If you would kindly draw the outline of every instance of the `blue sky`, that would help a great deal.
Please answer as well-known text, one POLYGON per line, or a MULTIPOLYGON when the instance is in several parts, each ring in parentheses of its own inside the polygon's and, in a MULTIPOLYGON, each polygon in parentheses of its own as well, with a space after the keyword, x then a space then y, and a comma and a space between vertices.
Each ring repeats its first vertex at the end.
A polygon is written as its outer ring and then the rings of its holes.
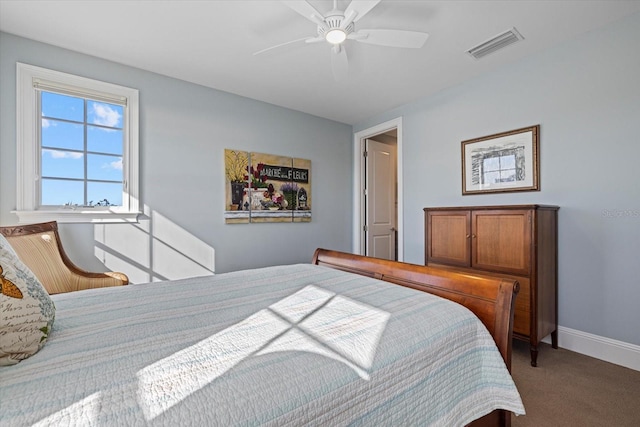
POLYGON ((42 175, 42 205, 62 205, 68 203, 82 205, 91 201, 95 204, 105 198, 113 205, 122 205, 122 160, 123 138, 122 124, 123 106, 88 100, 86 104, 87 110, 85 123, 84 117, 85 101, 80 98, 46 92, 42 92, 42 155, 41 159, 42 175), (87 181, 87 200, 84 200, 84 188, 85 166, 87 181), (94 182, 90 180, 113 181, 117 182, 94 182), (56 179, 54 178, 68 178, 81 180, 56 179), (86 133, 86 151, 85 148, 85 131, 86 133))

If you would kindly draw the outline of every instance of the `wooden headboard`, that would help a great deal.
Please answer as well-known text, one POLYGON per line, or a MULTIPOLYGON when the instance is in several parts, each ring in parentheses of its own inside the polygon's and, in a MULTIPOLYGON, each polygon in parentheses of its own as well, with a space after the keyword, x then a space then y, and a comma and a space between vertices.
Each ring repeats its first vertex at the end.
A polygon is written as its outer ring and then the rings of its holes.
POLYGON ((311 263, 370 277, 437 295, 461 304, 471 310, 484 324, 492 335, 509 370, 511 366, 512 335, 515 298, 519 290, 518 281, 473 274, 459 273, 436 268, 406 263, 391 261, 324 249, 317 249, 311 263))

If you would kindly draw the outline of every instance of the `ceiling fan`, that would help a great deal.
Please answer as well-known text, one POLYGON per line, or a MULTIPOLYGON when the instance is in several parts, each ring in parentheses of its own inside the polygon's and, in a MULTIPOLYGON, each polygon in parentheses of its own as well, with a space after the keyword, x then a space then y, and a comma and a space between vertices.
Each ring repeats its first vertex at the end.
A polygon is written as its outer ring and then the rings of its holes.
POLYGON ((299 42, 312 43, 328 42, 331 46, 332 70, 335 80, 340 81, 346 79, 348 72, 348 60, 344 44, 345 40, 353 40, 359 42, 390 47, 411 48, 421 48, 428 37, 428 33, 412 31, 389 29, 360 29, 356 30, 355 23, 363 17, 382 0, 352 0, 344 11, 339 10, 337 6, 337 0, 333 1, 333 9, 324 15, 319 12, 308 2, 299 0, 287 1, 282 0, 282 3, 317 25, 317 35, 291 41, 267 48, 253 54, 257 55, 278 48, 299 42))

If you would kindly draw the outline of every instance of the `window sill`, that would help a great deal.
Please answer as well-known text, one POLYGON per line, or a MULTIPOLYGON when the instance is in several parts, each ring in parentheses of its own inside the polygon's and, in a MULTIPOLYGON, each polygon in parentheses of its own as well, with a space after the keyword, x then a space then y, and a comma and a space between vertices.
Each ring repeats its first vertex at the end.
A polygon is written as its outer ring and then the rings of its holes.
POLYGON ((78 208, 76 209, 54 210, 33 210, 11 211, 18 216, 18 220, 20 224, 35 223, 51 221, 55 220, 59 223, 137 223, 140 212, 120 212, 104 210, 98 210, 78 208))

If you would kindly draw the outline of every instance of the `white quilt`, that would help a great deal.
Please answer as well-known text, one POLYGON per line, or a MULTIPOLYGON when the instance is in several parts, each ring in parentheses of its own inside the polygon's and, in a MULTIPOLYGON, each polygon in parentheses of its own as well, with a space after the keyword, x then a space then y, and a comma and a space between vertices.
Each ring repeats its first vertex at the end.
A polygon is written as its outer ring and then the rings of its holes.
POLYGON ((431 295, 384 282, 313 265, 304 264, 257 269, 200 278, 91 290, 52 296, 57 308, 55 324, 48 342, 40 352, 14 366, 0 367, 0 418, 2 426, 50 425, 125 426, 147 425, 158 426, 283 426, 410 425, 461 426, 498 408, 524 414, 523 404, 494 342, 480 321, 462 306, 431 295))

